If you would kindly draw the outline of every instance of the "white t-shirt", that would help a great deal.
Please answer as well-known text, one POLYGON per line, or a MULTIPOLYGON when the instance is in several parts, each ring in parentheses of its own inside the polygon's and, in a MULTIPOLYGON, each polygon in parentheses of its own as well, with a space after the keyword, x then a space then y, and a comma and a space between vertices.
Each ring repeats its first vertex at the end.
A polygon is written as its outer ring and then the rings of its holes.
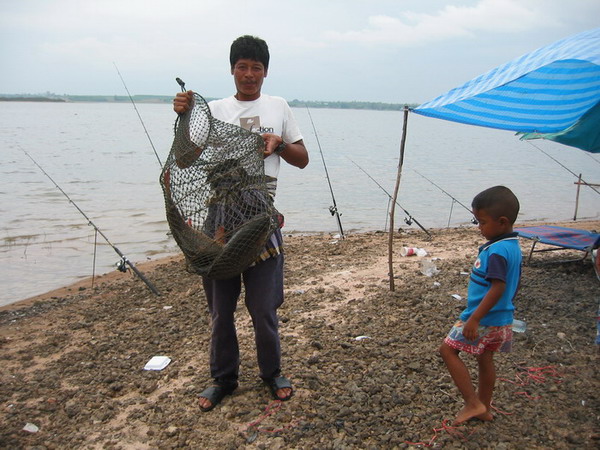
MULTIPOLYGON (((293 143, 303 139, 292 112, 285 99, 261 93, 260 97, 253 101, 239 101, 233 96, 209 102, 209 106, 213 117, 220 120, 260 134, 271 133, 281 136, 286 143, 293 143)), ((274 178, 278 177, 280 166, 280 155, 272 154, 264 160, 266 175, 274 178)))

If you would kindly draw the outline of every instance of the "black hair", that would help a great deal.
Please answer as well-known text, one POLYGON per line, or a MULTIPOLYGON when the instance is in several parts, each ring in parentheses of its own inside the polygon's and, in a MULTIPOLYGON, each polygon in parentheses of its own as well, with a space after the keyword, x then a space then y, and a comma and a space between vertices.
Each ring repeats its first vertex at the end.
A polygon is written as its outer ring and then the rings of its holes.
POLYGON ((249 59, 263 63, 265 70, 268 69, 270 55, 267 44, 265 41, 257 37, 248 35, 244 35, 233 41, 230 50, 230 63, 232 70, 239 59, 249 59))
POLYGON ((476 195, 473 200, 471 205, 474 210, 485 210, 492 218, 497 219, 503 216, 507 217, 511 224, 515 223, 520 207, 518 199, 510 189, 504 186, 494 186, 483 191, 476 195))

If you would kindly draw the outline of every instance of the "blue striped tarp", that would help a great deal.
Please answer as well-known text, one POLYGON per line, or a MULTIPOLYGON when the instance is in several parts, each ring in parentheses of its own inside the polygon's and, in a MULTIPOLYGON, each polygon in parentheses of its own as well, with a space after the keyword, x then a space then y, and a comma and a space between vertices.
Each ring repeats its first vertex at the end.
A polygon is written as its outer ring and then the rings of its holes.
MULTIPOLYGON (((415 113, 427 116, 469 124, 515 131, 521 133, 534 133, 536 137, 553 138, 544 135, 550 133, 561 133, 570 128, 578 126, 580 119, 600 102, 600 27, 564 39, 532 52, 488 72, 414 109, 415 113)), ((587 115, 597 121, 597 114, 587 115)), ((600 124, 594 128, 600 134, 600 124)))

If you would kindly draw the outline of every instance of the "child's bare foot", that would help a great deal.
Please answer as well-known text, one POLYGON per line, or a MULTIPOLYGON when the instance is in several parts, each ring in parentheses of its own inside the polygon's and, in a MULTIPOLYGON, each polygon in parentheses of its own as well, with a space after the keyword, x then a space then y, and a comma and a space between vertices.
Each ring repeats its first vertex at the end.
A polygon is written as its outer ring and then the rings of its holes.
POLYGON ((484 413, 473 417, 475 418, 484 421, 491 421, 495 418, 494 417, 489 410, 484 413))
POLYGON ((453 425, 457 425, 469 420, 469 419, 483 415, 488 412, 487 409, 483 403, 476 404, 470 405, 465 405, 457 415, 453 425))

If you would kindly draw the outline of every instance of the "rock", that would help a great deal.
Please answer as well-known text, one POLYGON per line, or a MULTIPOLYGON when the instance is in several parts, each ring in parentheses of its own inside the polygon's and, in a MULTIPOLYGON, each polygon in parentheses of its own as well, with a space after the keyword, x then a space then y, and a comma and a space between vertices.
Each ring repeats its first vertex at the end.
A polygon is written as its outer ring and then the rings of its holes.
POLYGON ((144 394, 149 394, 153 392, 157 389, 158 385, 156 381, 152 380, 145 380, 140 387, 140 391, 144 394))
POLYGON ((68 417, 72 418, 76 416, 81 411, 81 407, 74 401, 70 400, 65 404, 64 409, 64 410, 68 417))

